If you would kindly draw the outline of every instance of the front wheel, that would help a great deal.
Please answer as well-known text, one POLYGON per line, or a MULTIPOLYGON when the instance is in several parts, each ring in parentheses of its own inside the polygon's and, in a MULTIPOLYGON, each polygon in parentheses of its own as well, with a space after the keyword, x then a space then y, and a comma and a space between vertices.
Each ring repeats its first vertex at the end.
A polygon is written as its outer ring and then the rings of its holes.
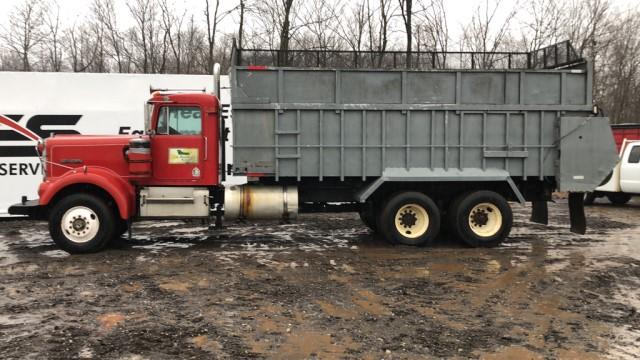
POLYGON ((116 220, 117 226, 116 225, 116 230, 113 235, 117 238, 123 237, 124 234, 128 232, 129 226, 128 222, 125 220, 119 218, 116 220))
POLYGON ((610 193, 606 195, 608 199, 612 204, 617 205, 623 205, 629 202, 631 198, 631 195, 623 193, 610 193))
POLYGON ((491 247, 496 246, 502 242, 508 235, 512 226, 513 216, 511 208, 505 198, 495 192, 489 191, 478 191, 469 193, 463 195, 453 202, 449 211, 449 225, 454 233, 463 241, 467 244, 473 247, 491 247))
POLYGON ((54 205, 50 213, 49 230, 53 241, 64 250, 70 253, 89 253, 101 250, 115 234, 115 217, 109 206, 100 198, 90 194, 73 194, 62 199, 54 205))
POLYGON ((403 192, 393 196, 386 204, 379 216, 378 220, 377 227, 387 241, 400 244, 418 246, 426 244, 432 241, 438 234, 440 227, 440 213, 438 208, 434 202, 426 195, 418 192, 403 192))

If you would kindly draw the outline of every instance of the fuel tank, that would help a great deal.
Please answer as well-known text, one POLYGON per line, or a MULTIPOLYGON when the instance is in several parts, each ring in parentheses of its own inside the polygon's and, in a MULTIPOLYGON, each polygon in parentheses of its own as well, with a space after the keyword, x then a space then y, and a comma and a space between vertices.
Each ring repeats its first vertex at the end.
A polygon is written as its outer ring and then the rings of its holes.
POLYGON ((239 218, 250 219, 293 219, 297 218, 298 212, 298 192, 296 186, 269 186, 241 185, 239 186, 230 186, 225 189, 225 219, 235 219, 239 218))

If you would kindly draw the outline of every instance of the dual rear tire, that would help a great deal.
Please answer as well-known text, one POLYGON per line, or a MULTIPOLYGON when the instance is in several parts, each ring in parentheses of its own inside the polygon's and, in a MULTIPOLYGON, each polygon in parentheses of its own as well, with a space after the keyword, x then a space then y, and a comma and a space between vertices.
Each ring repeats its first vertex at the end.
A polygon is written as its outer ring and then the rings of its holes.
MULTIPOLYGON (((446 224, 453 235, 471 247, 490 247, 497 246, 508 236, 512 226, 513 218, 512 210, 504 197, 492 191, 476 191, 461 195, 451 203, 447 210, 446 224)), ((385 239, 391 243, 416 246, 426 245, 434 240, 440 231, 441 221, 441 211, 432 199, 420 192, 407 191, 395 194, 389 198, 379 214, 376 224, 377 229, 385 239)))

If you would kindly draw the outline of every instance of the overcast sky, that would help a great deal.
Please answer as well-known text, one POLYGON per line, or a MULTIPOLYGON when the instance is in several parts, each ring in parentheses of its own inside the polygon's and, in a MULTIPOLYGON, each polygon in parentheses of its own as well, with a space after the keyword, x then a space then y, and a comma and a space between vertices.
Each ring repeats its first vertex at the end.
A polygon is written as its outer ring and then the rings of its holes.
MULTIPOLYGON (((486 0, 446 0, 445 3, 451 37, 456 38, 462 25, 470 20, 474 9, 486 0)), ((82 21, 88 12, 91 0, 57 0, 60 7, 61 15, 64 24, 70 24, 77 20, 82 21)), ((187 9, 197 17, 204 21, 203 9, 206 0, 172 0, 177 8, 187 9)), ((0 0, 0 30, 6 28, 7 20, 13 8, 25 0, 0 0)), ((131 26, 133 21, 126 6, 126 0, 115 0, 119 16, 118 23, 124 27, 131 26)), ((614 8, 623 9, 640 6, 640 0, 611 0, 614 8)), ((505 16, 516 3, 523 4, 528 0, 502 0, 503 4, 500 7, 499 13, 505 16)), ((229 33, 237 30, 235 24, 237 19, 229 16, 220 27, 222 32, 229 33)), ((238 4, 239 0, 221 0, 221 12, 233 8, 238 4)), ((518 23, 516 18, 512 26, 517 27, 518 23)))

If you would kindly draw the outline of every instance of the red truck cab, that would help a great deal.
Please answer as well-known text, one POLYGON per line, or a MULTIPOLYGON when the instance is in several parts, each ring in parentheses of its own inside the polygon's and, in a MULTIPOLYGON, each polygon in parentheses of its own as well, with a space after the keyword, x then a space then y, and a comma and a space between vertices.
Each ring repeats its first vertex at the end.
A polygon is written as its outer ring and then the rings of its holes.
POLYGON ((213 186, 219 184, 218 148, 219 116, 219 102, 217 97, 203 93, 188 93, 166 94, 157 91, 148 102, 149 109, 146 124, 151 140, 151 151, 153 155, 152 176, 139 182, 144 185, 165 186, 213 186))
POLYGON ((64 249, 71 252, 87 252, 99 250, 113 237, 123 234, 132 220, 141 216, 140 209, 147 211, 146 217, 164 217, 163 208, 185 219, 193 213, 194 217, 208 217, 211 198, 220 184, 219 165, 219 102, 216 96, 204 93, 154 92, 148 102, 145 122, 146 136, 119 135, 99 136, 73 135, 60 135, 49 138, 38 146, 43 164, 44 178, 38 190, 39 200, 24 201, 9 208, 10 213, 49 220, 52 238, 64 249), (203 202, 196 213, 185 206, 188 202, 203 202))

